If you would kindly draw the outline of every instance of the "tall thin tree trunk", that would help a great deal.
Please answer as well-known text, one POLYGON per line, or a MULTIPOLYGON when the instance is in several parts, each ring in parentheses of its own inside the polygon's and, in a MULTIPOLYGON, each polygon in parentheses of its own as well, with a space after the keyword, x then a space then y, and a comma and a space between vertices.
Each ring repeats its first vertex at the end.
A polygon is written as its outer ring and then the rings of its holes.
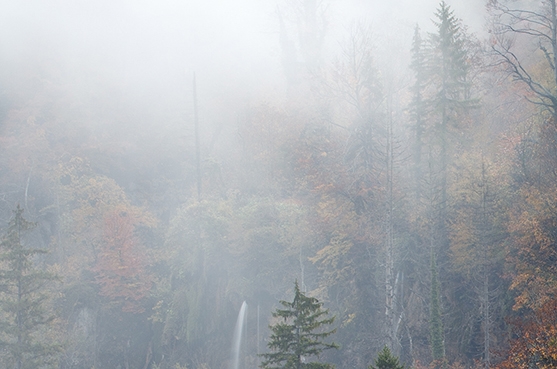
POLYGON ((482 231, 481 237, 482 255, 483 260, 482 262, 483 284, 482 296, 481 300, 483 305, 482 310, 482 315, 484 335, 484 368, 489 369, 490 365, 490 334, 491 330, 490 317, 490 300, 489 277, 489 264, 488 241, 490 230, 488 227, 489 222, 489 214, 488 205, 489 187, 487 181, 485 163, 482 159, 482 164, 481 181, 482 185, 481 190, 481 203, 482 211, 480 228, 482 231))
POLYGON ((484 271, 484 280, 483 293, 484 307, 483 311, 484 331, 484 366, 486 369, 490 369, 490 329, 491 331, 490 322, 490 313, 489 290, 489 276, 487 272, 488 271, 484 271))
POLYGON ((22 256, 20 248, 21 248, 21 224, 20 220, 18 216, 16 216, 17 242, 18 253, 17 258, 17 263, 19 264, 16 271, 17 275, 17 307, 16 314, 17 336, 17 350, 16 365, 16 369, 22 369, 22 353, 21 349, 23 345, 23 339, 22 335, 23 329, 23 322, 21 308, 21 304, 23 296, 22 279, 22 262, 21 258, 22 256))
POLYGON ((202 187, 201 159, 199 126, 197 98, 196 77, 194 72, 193 77, 193 96, 194 118, 195 139, 196 155, 196 168, 197 190, 197 195, 198 201, 201 201, 202 187))
POLYGON ((395 277, 395 243, 394 220, 394 168, 395 164, 393 122, 393 109, 392 102, 393 94, 391 90, 388 91, 387 121, 386 168, 386 192, 385 257, 385 289, 386 299, 385 303, 386 333, 388 342, 387 345, 391 351, 398 356, 400 345, 398 338, 398 330, 399 322, 402 316, 397 316, 397 307, 399 276, 395 277))

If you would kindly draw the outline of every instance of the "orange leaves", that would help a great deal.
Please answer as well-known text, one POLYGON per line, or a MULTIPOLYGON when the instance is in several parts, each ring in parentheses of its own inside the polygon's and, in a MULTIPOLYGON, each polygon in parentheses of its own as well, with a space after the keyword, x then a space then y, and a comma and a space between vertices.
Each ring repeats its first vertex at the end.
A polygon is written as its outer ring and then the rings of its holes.
POLYGON ((557 367, 557 299, 554 298, 546 302, 527 319, 521 319, 514 322, 515 332, 507 356, 497 367, 499 369, 527 369, 533 367, 541 369, 548 369, 557 367))
POLYGON ((519 204, 511 215, 509 229, 512 233, 513 239, 512 247, 508 261, 515 265, 515 273, 511 287, 519 292, 514 308, 518 309, 524 307, 538 307, 552 297, 557 290, 557 232, 557 188, 546 188, 542 190, 532 187, 522 189, 523 202, 519 204))
POLYGON ((152 284, 151 277, 145 268, 145 254, 134 232, 138 220, 132 215, 116 208, 105 216, 104 225, 103 240, 95 268, 97 275, 97 281, 101 288, 100 294, 120 304, 123 312, 140 313, 144 311, 140 301, 147 296, 152 284))

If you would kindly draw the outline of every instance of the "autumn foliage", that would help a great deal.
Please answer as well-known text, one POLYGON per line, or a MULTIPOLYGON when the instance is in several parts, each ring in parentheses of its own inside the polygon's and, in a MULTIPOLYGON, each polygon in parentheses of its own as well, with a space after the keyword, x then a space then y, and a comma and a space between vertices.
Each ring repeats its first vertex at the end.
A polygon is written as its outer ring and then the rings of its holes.
POLYGON ((97 275, 97 282, 100 286, 100 294, 119 304, 123 312, 140 313, 144 311, 141 302, 147 295, 152 286, 151 277, 145 267, 145 255, 138 239, 134 234, 136 222, 133 216, 123 211, 115 210, 108 213, 104 220, 103 240, 95 268, 97 275))
POLYGON ((515 310, 524 307, 538 308, 542 304, 550 299, 556 289, 557 279, 557 266, 555 262, 557 258, 557 252, 555 248, 557 237, 555 230, 557 226, 556 208, 557 189, 552 187, 541 188, 529 187, 522 190, 523 202, 516 206, 511 218, 509 228, 513 234, 513 249, 509 256, 509 260, 516 269, 511 288, 520 292, 516 299, 515 310))
POLYGON ((513 322, 514 328, 513 337, 510 343, 510 349, 505 360, 498 365, 497 369, 525 369, 532 368, 547 369, 557 367, 557 299, 553 298, 545 303, 528 318, 524 319, 519 319, 513 322))

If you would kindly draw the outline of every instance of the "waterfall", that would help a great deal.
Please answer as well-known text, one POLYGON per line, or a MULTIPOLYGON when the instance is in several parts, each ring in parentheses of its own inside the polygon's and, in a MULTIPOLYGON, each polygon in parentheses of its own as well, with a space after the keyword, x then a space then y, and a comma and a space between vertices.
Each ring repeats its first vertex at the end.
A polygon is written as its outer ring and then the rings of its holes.
POLYGON ((245 324, 247 313, 247 303, 244 301, 239 312, 234 332, 231 355, 232 353, 232 365, 230 369, 239 369, 240 353, 242 340, 242 336, 245 324))

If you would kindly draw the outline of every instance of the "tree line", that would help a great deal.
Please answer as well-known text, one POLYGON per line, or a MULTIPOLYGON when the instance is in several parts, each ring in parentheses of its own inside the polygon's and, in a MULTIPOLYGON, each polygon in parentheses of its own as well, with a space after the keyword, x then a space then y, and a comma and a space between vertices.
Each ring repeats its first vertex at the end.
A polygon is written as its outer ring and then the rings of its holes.
MULTIPOLYGON (((556 244, 557 92, 557 9, 555 1, 519 3, 491 0, 488 5, 490 13, 489 38, 482 40, 471 34, 444 0, 433 14, 433 32, 425 33, 416 25, 404 68, 382 61, 370 27, 359 24, 351 29, 335 62, 325 59, 323 3, 295 2, 291 12, 280 13, 280 43, 287 87, 285 101, 255 102, 234 118, 235 134, 216 151, 199 141, 185 144, 176 132, 156 135, 138 128, 124 132, 97 123, 108 118, 96 101, 74 101, 69 87, 58 81, 56 71, 40 70, 21 76, 33 86, 32 91, 6 83, 12 98, 0 107, 0 216, 5 225, 0 257, 0 357, 6 367, 113 368, 226 368, 235 318, 243 300, 262 313, 247 315, 245 367, 301 368, 301 352, 294 358, 283 355, 293 310, 305 303, 317 315, 303 317, 308 327, 335 326, 312 337, 302 349, 338 367, 400 367, 550 368, 555 365, 556 244), (328 337, 334 330, 335 344, 313 345, 312 339, 328 337), (337 319, 319 320, 323 304, 337 319), (259 352, 265 341, 268 336, 269 353, 259 352)), ((137 113, 122 112, 109 118, 114 123, 134 124, 137 113)))

